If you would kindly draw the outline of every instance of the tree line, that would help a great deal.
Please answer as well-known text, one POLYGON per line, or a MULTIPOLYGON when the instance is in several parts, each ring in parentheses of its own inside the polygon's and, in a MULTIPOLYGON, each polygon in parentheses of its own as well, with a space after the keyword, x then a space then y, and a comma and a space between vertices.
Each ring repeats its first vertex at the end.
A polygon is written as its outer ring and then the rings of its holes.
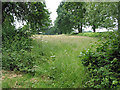
POLYGON ((111 2, 113 3, 109 2, 61 2, 59 6, 58 7, 57 12, 58 16, 55 21, 53 27, 51 27, 51 31, 54 33, 62 34, 63 33, 65 34, 70 33, 74 30, 72 29, 77 29, 79 33, 82 33, 83 31, 83 27, 90 26, 92 26, 93 32, 96 32, 96 29, 102 27, 107 29, 115 27, 116 23, 114 23, 118 21, 118 3, 116 2, 111 2))
MULTIPOLYGON (((49 12, 47 8, 46 10, 46 6, 45 2, 2 2, 2 23, 4 28, 4 23, 9 22, 9 25, 14 26, 15 26, 14 24, 15 20, 26 22, 26 24, 23 28, 23 29, 28 30, 29 30, 30 33, 33 34, 40 30, 41 30, 45 27, 49 27, 51 23, 50 17, 50 13, 49 12)), ((8 34, 8 31, 3 30, 3 38, 3 40, 5 36, 4 35, 9 35, 10 33, 8 34)))
POLYGON ((2 24, 5 20, 5 19, 9 20, 10 23, 12 23, 16 20, 15 19, 24 21, 28 24, 23 27, 26 28, 30 28, 30 29, 32 33, 42 31, 47 33, 56 34, 56 33, 60 34, 64 33, 65 34, 70 33, 74 30, 77 29, 81 34, 83 31, 83 27, 90 26, 92 26, 93 32, 96 32, 96 29, 102 27, 106 28, 107 29, 112 28, 117 24, 114 22, 118 21, 118 3, 116 2, 77 2, 61 2, 57 9, 57 12, 58 16, 55 21, 54 24, 54 26, 51 26, 50 14, 46 8, 45 2, 3 2, 2 5, 2 15, 3 13, 2 20, 2 24))

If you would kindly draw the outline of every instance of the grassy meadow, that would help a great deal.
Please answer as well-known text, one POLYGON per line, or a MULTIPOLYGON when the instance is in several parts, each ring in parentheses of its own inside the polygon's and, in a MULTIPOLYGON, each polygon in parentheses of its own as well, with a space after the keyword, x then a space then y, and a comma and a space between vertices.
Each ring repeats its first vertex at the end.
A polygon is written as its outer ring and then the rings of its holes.
POLYGON ((3 70, 2 73, 3 73, 2 80, 2 87, 5 88, 82 88, 83 86, 84 81, 85 83, 86 78, 89 78, 87 74, 87 72, 82 64, 81 60, 79 57, 79 55, 81 51, 90 47, 91 43, 93 43, 97 41, 97 39, 92 37, 79 36, 75 36, 57 35, 36 35, 32 38, 34 39, 32 43, 33 45, 33 47, 30 53, 31 53, 32 56, 35 56, 34 61, 35 59, 36 63, 34 67, 35 73, 35 75, 28 74, 16 72, 8 71, 3 70))

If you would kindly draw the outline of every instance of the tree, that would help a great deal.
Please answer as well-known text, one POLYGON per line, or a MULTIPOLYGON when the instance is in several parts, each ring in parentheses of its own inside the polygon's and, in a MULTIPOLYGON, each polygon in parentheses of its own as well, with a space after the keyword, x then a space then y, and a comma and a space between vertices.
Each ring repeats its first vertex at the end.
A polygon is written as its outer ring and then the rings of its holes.
POLYGON ((77 29, 79 29, 77 30, 81 33, 82 32, 82 28, 85 22, 84 19, 85 14, 84 16, 86 9, 85 11, 84 4, 86 3, 76 2, 61 2, 59 6, 58 7, 57 12, 58 16, 55 22, 55 24, 60 32, 61 33, 66 33, 64 34, 69 33, 74 29, 72 28, 77 29))
POLYGON ((93 32, 96 32, 96 29, 102 27, 106 28, 107 29, 112 27, 113 28, 116 24, 113 23, 116 22, 118 18, 117 12, 118 13, 117 7, 117 3, 115 1, 114 3, 108 2, 91 2, 87 3, 83 2, 62 2, 59 6, 57 10, 58 16, 56 22, 59 24, 54 24, 58 26, 59 30, 60 32, 60 30, 65 31, 65 33, 72 30, 72 28, 77 29, 78 29, 79 33, 83 32, 82 31, 82 27, 85 26, 92 26, 93 32))
POLYGON ((85 3, 83 2, 66 2, 64 5, 65 10, 66 9, 70 16, 69 18, 70 18, 72 22, 73 20, 73 27, 76 29, 78 29, 79 33, 82 33, 82 28, 85 22, 84 19, 85 14, 86 10, 85 7, 85 3))
POLYGON ((90 2, 86 4, 86 15, 85 13, 86 23, 91 26, 92 26, 93 31, 95 32, 96 30, 94 29, 101 27, 106 27, 104 28, 113 27, 116 25, 112 23, 115 22, 115 21, 117 17, 116 15, 117 11, 117 3, 112 3, 108 2, 104 3, 106 2, 97 3, 99 2, 90 2))
POLYGON ((56 18, 55 25, 58 31, 56 31, 60 34, 65 33, 66 34, 71 32, 72 30, 72 26, 73 28, 72 23, 74 23, 70 20, 70 16, 67 12, 63 6, 65 3, 66 2, 61 2, 59 6, 58 7, 57 11, 58 17, 56 18))
POLYGON ((49 26, 51 21, 50 22, 49 16, 50 14, 46 8, 45 8, 46 6, 44 2, 3 2, 2 5, 2 14, 3 12, 2 22, 4 22, 6 17, 9 17, 8 21, 9 20, 12 24, 14 21, 16 17, 17 20, 21 20, 26 22, 28 22, 26 23, 30 25, 30 29, 31 27, 34 33, 38 27, 40 28, 45 26, 49 26))

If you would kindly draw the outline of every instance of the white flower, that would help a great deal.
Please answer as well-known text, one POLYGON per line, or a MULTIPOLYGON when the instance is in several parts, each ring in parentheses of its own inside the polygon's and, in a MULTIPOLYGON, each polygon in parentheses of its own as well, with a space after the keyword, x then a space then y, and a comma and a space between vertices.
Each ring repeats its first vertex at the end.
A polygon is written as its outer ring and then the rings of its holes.
POLYGON ((54 55, 53 56, 49 56, 53 58, 56 56, 54 55))

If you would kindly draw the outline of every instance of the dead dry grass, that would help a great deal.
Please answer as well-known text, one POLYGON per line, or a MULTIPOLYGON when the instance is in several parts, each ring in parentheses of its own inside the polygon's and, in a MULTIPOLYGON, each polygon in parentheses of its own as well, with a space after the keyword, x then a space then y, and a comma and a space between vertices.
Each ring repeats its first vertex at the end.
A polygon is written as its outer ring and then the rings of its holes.
MULTIPOLYGON (((74 44, 78 44, 78 45, 85 40, 89 40, 88 41, 91 39, 92 40, 96 39, 96 38, 84 36, 71 36, 73 35, 70 36, 62 34, 63 35, 34 35, 33 38, 34 39, 40 40, 44 42, 48 42, 52 43, 56 42, 60 43, 58 42, 65 43, 74 44)), ((83 42, 83 44, 84 44, 84 43, 83 42)))
POLYGON ((73 35, 70 36, 62 34, 63 35, 34 35, 33 38, 39 39, 43 38, 42 39, 50 38, 48 39, 53 38, 51 39, 55 38, 60 39, 66 38, 64 39, 71 38, 91 38, 93 37, 81 36, 71 36, 73 35))

